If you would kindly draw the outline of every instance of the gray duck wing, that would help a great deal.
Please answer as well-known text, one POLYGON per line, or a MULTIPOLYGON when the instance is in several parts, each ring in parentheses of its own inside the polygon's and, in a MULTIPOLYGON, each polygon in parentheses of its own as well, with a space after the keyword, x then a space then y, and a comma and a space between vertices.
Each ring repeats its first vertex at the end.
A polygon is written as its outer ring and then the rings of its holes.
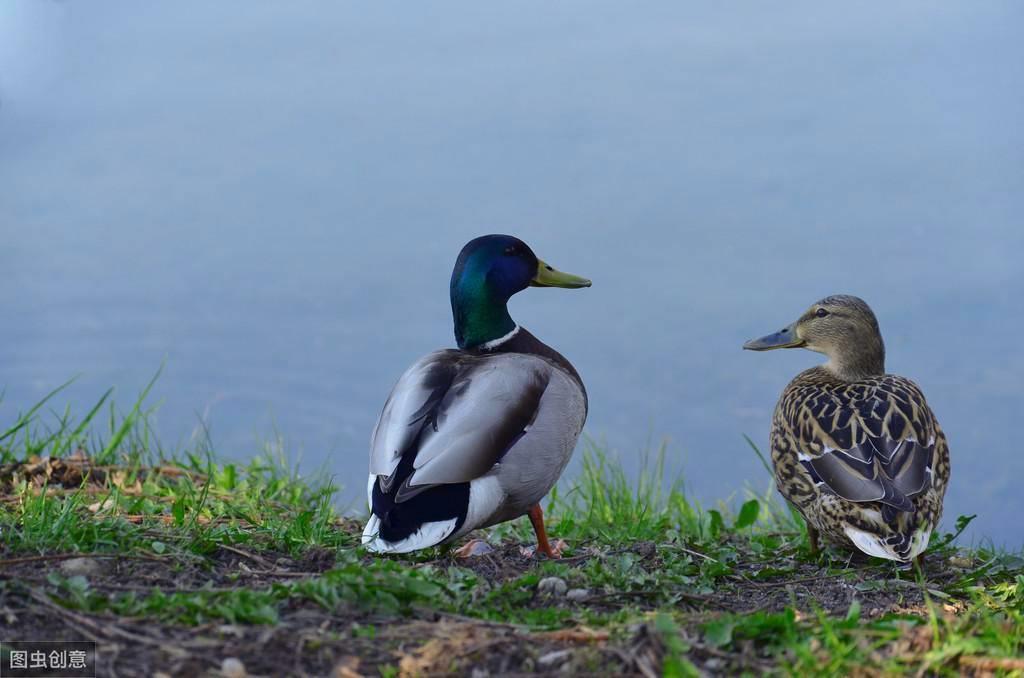
POLYGON ((399 476, 404 476, 395 499, 398 503, 409 499, 432 485, 467 482, 486 474, 517 441, 536 418, 542 398, 550 380, 552 365, 540 358, 519 354, 468 355, 455 351, 433 353, 412 366, 399 381, 385 407, 371 441, 371 474, 379 477, 382 490, 388 493, 399 476), (411 474, 401 473, 399 468, 405 458, 411 463, 411 474))
POLYGON ((386 478, 393 474, 401 459, 402 455, 414 445, 421 431, 449 390, 458 371, 458 350, 440 350, 423 357, 407 369, 392 389, 379 416, 370 439, 370 474, 386 478))

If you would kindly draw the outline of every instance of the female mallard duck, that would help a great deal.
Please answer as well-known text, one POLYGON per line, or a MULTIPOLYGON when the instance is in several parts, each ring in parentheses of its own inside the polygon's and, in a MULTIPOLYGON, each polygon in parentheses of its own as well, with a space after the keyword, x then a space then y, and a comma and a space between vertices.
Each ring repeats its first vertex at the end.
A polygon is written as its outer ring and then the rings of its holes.
POLYGON ((827 355, 828 363, 800 373, 784 390, 774 413, 770 442, 775 476, 780 493, 800 511, 807 523, 812 551, 817 551, 819 533, 841 544, 850 544, 870 555, 906 563, 923 552, 940 517, 950 470, 947 441, 919 387, 907 378, 884 373, 884 345, 874 313, 864 301, 854 296, 836 295, 817 302, 793 324, 776 333, 746 343, 743 348, 756 351, 802 347, 827 355))
POLYGON ((590 287, 590 280, 558 271, 540 260, 524 242, 508 235, 488 235, 471 240, 460 252, 451 277, 450 294, 458 349, 439 350, 420 359, 401 376, 386 402, 371 438, 368 495, 371 513, 361 541, 374 553, 403 553, 449 542, 473 530, 529 514, 541 551, 550 557, 557 555, 547 541, 539 501, 553 486, 570 458, 587 413, 587 395, 577 370, 561 355, 512 321, 506 306, 511 296, 530 286, 574 288, 590 287))

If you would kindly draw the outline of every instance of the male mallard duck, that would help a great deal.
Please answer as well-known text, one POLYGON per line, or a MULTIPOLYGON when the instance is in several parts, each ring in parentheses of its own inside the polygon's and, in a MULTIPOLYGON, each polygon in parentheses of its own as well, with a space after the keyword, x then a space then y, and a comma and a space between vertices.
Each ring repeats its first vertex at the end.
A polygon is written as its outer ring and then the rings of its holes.
POLYGON ((950 470, 947 440, 918 386, 907 378, 884 373, 884 345, 874 313, 864 301, 854 296, 836 295, 815 303, 794 323, 776 333, 747 342, 743 348, 758 351, 780 348, 805 348, 827 355, 828 363, 799 373, 783 392, 774 413, 770 444, 776 481, 781 494, 800 511, 807 523, 812 551, 817 551, 819 532, 839 544, 850 544, 870 555, 901 562, 910 561, 924 551, 940 516, 950 470))
POLYGON ((589 288, 591 281, 556 270, 538 258, 522 240, 506 235, 486 235, 468 242, 459 254, 451 277, 450 292, 457 349, 439 350, 420 359, 403 374, 388 397, 371 438, 368 495, 371 513, 361 541, 377 553, 403 553, 449 542, 471 531, 528 514, 535 530, 540 551, 553 558, 556 554, 547 541, 539 500, 552 488, 569 460, 587 415, 588 399, 578 372, 563 356, 512 321, 506 306, 511 296, 529 287, 589 288))

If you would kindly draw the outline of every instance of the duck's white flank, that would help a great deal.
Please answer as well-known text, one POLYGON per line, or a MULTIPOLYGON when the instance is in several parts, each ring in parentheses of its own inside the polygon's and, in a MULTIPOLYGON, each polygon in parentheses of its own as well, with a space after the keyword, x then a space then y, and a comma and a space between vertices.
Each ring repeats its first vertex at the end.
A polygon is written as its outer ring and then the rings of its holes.
POLYGON ((486 475, 470 481, 470 493, 466 519, 457 536, 461 536, 485 523, 505 500, 507 495, 503 490, 496 476, 492 475, 486 475))

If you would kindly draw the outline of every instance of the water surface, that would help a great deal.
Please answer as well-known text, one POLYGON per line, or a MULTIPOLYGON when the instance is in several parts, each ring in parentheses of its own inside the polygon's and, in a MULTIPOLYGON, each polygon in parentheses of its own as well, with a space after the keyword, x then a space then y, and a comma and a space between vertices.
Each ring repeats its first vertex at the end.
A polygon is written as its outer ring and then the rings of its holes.
POLYGON ((1024 541, 1021 453, 1024 212, 1023 8, 1016 2, 914 2, 854 6, 681 3, 368 3, 126 2, 54 3, 6 0, 0 8, 0 318, 1 416, 7 421, 71 375, 82 375, 54 404, 81 413, 111 384, 125 407, 165 360, 154 394, 159 435, 169 448, 188 445, 204 419, 221 454, 245 459, 277 436, 307 471, 325 466, 345 487, 343 501, 359 503, 371 427, 394 380, 418 355, 453 343, 446 283, 463 242, 484 232, 513 232, 555 265, 595 280, 588 290, 528 290, 511 303, 514 318, 575 362, 592 395, 587 433, 616 449, 628 465, 663 438, 695 497, 712 502, 768 480, 741 434, 766 445, 771 408, 787 380, 820 357, 804 351, 745 354, 742 341, 779 328, 827 293, 857 293, 875 307, 888 345, 888 368, 918 380, 951 438, 954 471, 945 519, 978 512, 974 535, 1017 547, 1024 541))

